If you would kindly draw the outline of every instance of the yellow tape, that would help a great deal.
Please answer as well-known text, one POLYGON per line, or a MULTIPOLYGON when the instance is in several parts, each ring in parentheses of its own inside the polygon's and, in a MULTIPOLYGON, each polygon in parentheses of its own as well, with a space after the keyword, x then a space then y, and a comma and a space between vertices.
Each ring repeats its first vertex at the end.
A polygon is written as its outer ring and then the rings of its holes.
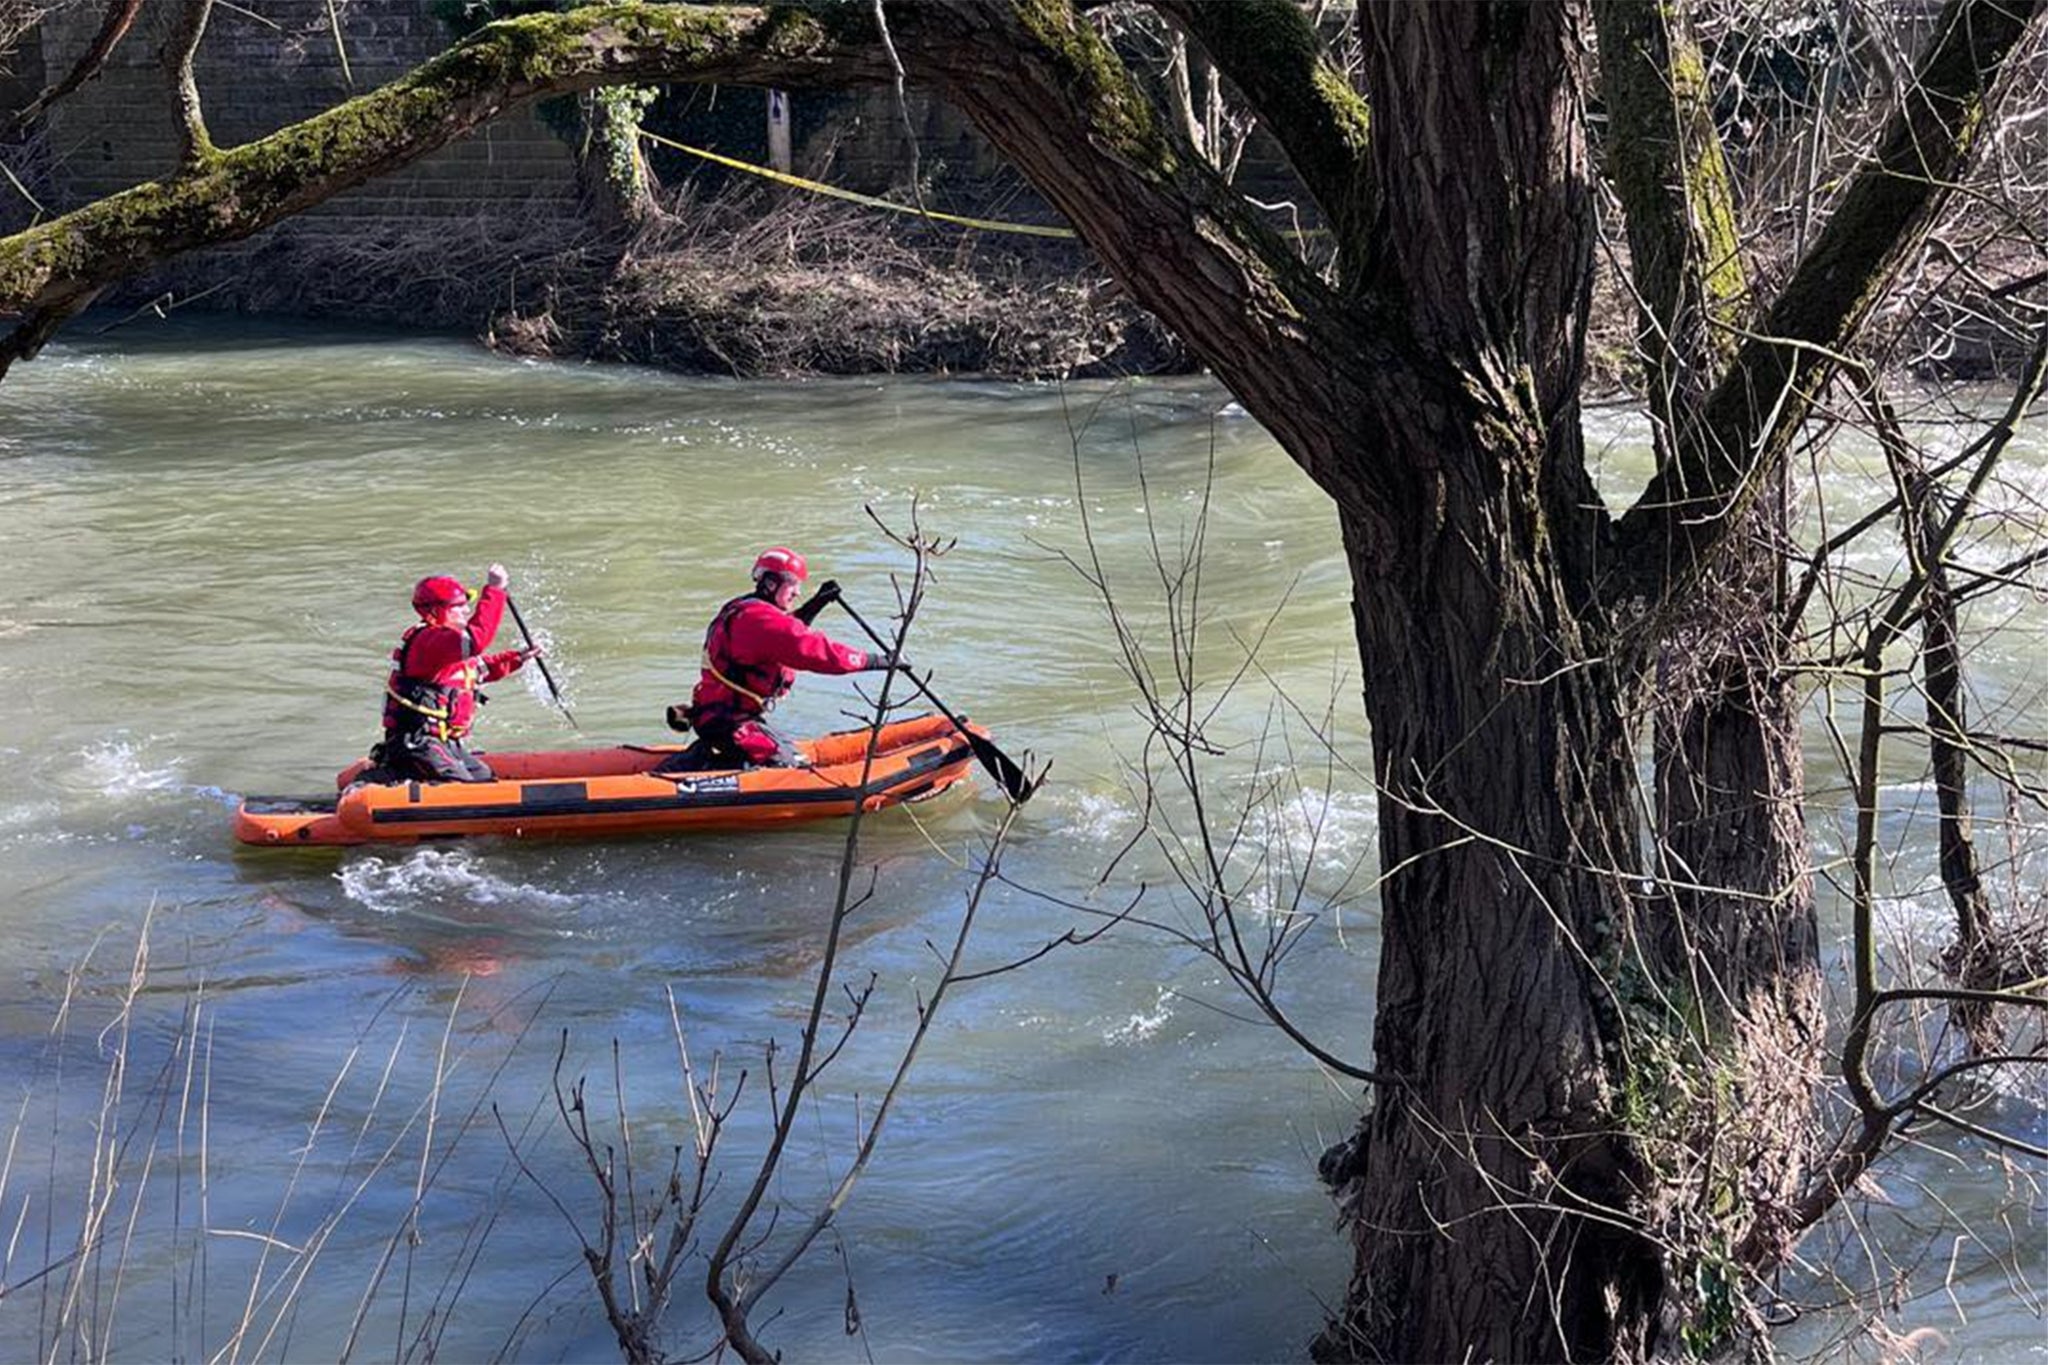
POLYGON ((683 144, 642 129, 639 134, 651 142, 724 166, 759 176, 780 183, 867 206, 982 230, 1072 240, 1077 235, 1069 228, 1007 223, 930 211, 866 195, 737 160, 703 149, 683 144))

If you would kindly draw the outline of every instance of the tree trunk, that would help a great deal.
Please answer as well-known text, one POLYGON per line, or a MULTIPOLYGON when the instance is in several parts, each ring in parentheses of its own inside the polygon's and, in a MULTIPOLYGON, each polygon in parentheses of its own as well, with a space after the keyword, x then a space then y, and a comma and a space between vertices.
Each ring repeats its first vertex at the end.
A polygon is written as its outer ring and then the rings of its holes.
POLYGON ((1412 446, 1392 454, 1461 471, 1442 480, 1439 516, 1399 516, 1393 545, 1385 522, 1344 516, 1380 799, 1383 922, 1375 1044, 1377 1066, 1396 1079, 1379 1088, 1339 1177, 1358 1253, 1344 1314, 1317 1341, 1318 1358, 1513 1361, 1634 1357, 1647 1349, 1663 1284, 1657 1249, 1633 1229, 1644 1170, 1624 1120, 1632 1101, 1624 953, 1641 876, 1639 787, 1625 699, 1636 689, 1582 613, 1591 593, 1582 568, 1559 559, 1538 471, 1578 452, 1577 422, 1491 421, 1449 399, 1408 427, 1412 446))
POLYGON ((1745 515, 1750 533, 1734 542, 1664 643, 1654 703, 1657 848, 1669 892, 1644 934, 1688 1064, 1722 1084, 1696 1087, 1678 1120, 1698 1166, 1665 1190, 1666 1222, 1676 1213, 1695 1228, 1716 1215, 1728 1219, 1725 1242, 1744 1246, 1758 1270, 1781 1264, 1799 1233, 1790 1216, 1811 1174, 1808 1161, 1825 1037, 1812 871, 1803 808, 1805 787, 1799 697, 1789 665, 1782 569, 1787 514, 1784 472, 1745 515))
MULTIPOLYGON (((1788 540, 1788 482, 1781 467, 1723 546, 1712 571, 1674 609, 1660 644, 1658 685, 1652 694, 1658 870, 1669 890, 1646 927, 1645 944, 1667 997, 1668 1035, 1678 1059, 1726 1083, 1693 1087, 1674 1119, 1686 1158, 1668 1163, 1655 1219, 1669 1228, 1710 1226, 1721 1209, 1750 1211, 1751 1225, 1726 1225, 1740 1214, 1720 1214, 1722 1241, 1745 1243, 1775 1262, 1788 1243, 1783 1225, 1806 1180, 1799 1135, 1810 1130, 1820 1071, 1819 970, 1803 803, 1803 768, 1781 565, 1788 540), (1740 1195, 1726 1198, 1736 1171, 1747 1172, 1740 1195)), ((1638 0, 1595 0, 1602 87, 1608 105, 1605 160, 1624 209, 1640 312, 1639 338, 1661 469, 1676 458, 1679 433, 1696 420, 1714 381, 1735 358, 1737 338, 1754 325, 1755 303, 1740 243, 1732 184, 1715 127, 1707 62, 1683 11, 1638 0)), ((1698 1303, 1672 1305, 1681 1322, 1698 1317, 1698 1303)), ((1677 1280, 1699 1282, 1697 1252, 1680 1255, 1695 1262, 1677 1280)))
POLYGON ((590 91, 579 97, 577 107, 584 135, 577 152, 577 179, 586 211, 603 227, 639 228, 661 216, 649 165, 640 145, 640 116, 655 94, 653 87, 615 86, 590 91))
POLYGON ((1575 1360, 1638 1356, 1648 1348, 1662 1291, 1662 1262, 1638 1223, 1646 1168, 1631 1129, 1633 988, 1626 962, 1644 870, 1633 732, 1638 661, 1614 641, 1597 601, 1605 512, 1585 476, 1578 401, 1593 231, 1590 171, 1581 128, 1578 8, 1418 4, 1361 10, 1387 229, 1377 275, 1429 359, 1418 401, 1381 408, 1359 459, 1404 472, 1395 504, 1368 515, 1340 499, 1380 794, 1382 954, 1374 1038, 1378 1085, 1343 1175, 1357 1255, 1344 1313, 1316 1343, 1319 1355, 1397 1360, 1575 1360))

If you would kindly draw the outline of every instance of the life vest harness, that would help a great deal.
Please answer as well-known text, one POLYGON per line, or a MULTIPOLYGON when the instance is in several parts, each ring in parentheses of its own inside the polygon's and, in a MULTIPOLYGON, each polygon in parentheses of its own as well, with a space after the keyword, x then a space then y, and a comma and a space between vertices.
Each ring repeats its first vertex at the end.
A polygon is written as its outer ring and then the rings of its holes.
POLYGON ((763 715, 789 690, 788 674, 776 664, 746 665, 732 658, 730 640, 732 621, 748 604, 767 600, 750 594, 731 600, 722 607, 707 630, 702 658, 702 668, 707 675, 734 693, 751 701, 763 715))
POLYGON ((474 692, 479 704, 488 699, 476 689, 482 665, 469 632, 460 630, 463 665, 457 681, 445 684, 410 677, 405 674, 410 648, 421 631, 428 628, 426 622, 409 628, 392 656, 396 666, 387 682, 386 696, 400 711, 386 707, 385 724, 387 730, 420 729, 444 743, 467 735, 470 726, 452 724, 455 700, 461 692, 474 692), (414 721, 402 712, 410 712, 428 722, 414 721))

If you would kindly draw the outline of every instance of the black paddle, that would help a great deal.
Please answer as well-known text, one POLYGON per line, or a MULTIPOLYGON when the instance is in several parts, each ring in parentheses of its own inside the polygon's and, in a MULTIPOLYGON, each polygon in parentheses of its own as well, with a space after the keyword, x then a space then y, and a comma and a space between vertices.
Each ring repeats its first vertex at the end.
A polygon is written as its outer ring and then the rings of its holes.
MULTIPOLYGON (((992 742, 969 731, 963 721, 920 680, 907 668, 902 670, 911 683, 967 740, 975 756, 998 782, 1013 801, 1021 806, 1033 793, 1036 787, 1019 765, 1005 754, 992 742)), ((845 611, 879 649, 888 652, 889 647, 882 638, 842 596, 831 599, 845 611)))
MULTIPOLYGON (((581 729, 563 698, 543 657, 536 653, 533 658, 556 704, 561 710, 573 728, 581 729)), ((506 593, 506 604, 525 642, 528 649, 538 649, 511 595, 506 593)))

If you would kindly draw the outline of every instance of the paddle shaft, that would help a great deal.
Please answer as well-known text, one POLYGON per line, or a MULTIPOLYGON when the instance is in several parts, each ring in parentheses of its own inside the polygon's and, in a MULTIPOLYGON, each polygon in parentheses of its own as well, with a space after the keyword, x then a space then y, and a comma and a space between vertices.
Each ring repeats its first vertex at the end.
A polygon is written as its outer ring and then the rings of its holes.
MULTIPOLYGON (((901 671, 914 687, 966 738, 977 757, 1016 802, 1020 804, 1029 798, 1034 788, 1021 767, 990 741, 972 733, 958 715, 941 700, 922 680, 906 668, 901 671)), ((833 599, 881 651, 890 652, 890 646, 842 596, 833 599)))
MULTIPOLYGON (((536 654, 532 661, 537 665, 553 699, 573 728, 581 729, 559 691, 544 658, 536 654)), ((506 604, 529 650, 537 647, 511 594, 506 593, 506 604)))

